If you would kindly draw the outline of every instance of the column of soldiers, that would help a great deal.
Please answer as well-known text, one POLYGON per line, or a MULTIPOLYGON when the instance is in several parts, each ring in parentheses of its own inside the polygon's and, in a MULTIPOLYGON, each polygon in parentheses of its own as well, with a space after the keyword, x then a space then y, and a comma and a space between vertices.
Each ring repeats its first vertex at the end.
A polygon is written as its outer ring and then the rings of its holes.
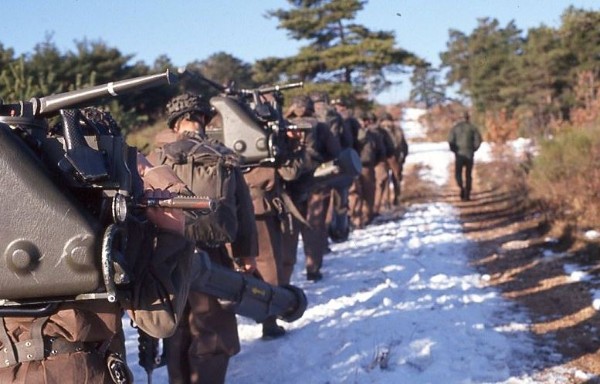
POLYGON ((354 148, 359 155, 362 166, 361 174, 357 177, 350 189, 349 206, 350 217, 354 228, 361 229, 369 224, 387 208, 400 205, 400 197, 403 165, 408 152, 408 146, 402 128, 395 124, 390 114, 384 112, 379 118, 372 112, 362 112, 357 120, 349 111, 346 100, 336 99, 333 103, 338 111, 344 118, 344 122, 355 135, 354 148))
MULTIPOLYGON (((120 326, 120 315, 125 308, 138 326, 153 336, 165 339, 170 383, 224 383, 230 358, 239 352, 236 316, 211 295, 190 291, 192 248, 209 256, 212 262, 258 276, 270 284, 284 286, 290 283, 296 262, 300 234, 304 244, 306 280, 317 282, 323 278, 322 267, 330 236, 342 242, 349 234, 328 222, 334 217, 348 217, 354 228, 365 228, 386 206, 399 205, 402 165, 408 149, 400 128, 386 115, 379 119, 371 112, 362 113, 359 119, 354 118, 345 100, 329 101, 327 94, 319 93, 294 97, 286 114, 288 121, 305 129, 288 131, 288 159, 275 167, 258 167, 247 169, 235 160, 236 155, 222 144, 208 138, 206 130, 214 116, 208 101, 200 95, 186 93, 171 100, 167 106, 168 132, 157 137, 158 151, 147 159, 139 154, 137 162, 140 177, 148 197, 168 197, 177 194, 199 194, 197 182, 191 176, 194 166, 182 166, 203 148, 215 151, 233 163, 231 171, 237 187, 231 193, 235 202, 235 230, 231 238, 209 241, 202 237, 202 220, 172 209, 147 209, 146 222, 134 231, 131 255, 148 254, 153 256, 140 268, 133 302, 121 303, 88 302, 62 305, 53 315, 32 318, 12 317, 2 318, 0 342, 5 354, 6 367, 0 370, 0 382, 51 382, 132 383, 132 378, 125 362, 123 332, 120 326), (322 164, 335 160, 343 150, 354 149, 360 157, 362 171, 349 188, 313 184, 311 175, 322 164), (29 354, 29 339, 36 343, 29 354)), ((262 322, 263 339, 283 337, 287 333, 273 315, 262 322)), ((89 118, 103 120, 103 124, 114 124, 109 115, 97 113, 89 118)))

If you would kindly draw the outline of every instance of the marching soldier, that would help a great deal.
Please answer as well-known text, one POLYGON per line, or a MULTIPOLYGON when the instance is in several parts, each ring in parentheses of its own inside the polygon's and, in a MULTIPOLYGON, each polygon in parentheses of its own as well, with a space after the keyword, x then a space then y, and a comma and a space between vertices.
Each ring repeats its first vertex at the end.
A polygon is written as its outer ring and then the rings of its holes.
POLYGON ((302 148, 304 159, 303 172, 299 178, 286 184, 286 188, 299 212, 305 217, 308 225, 304 225, 296 219, 291 229, 284 234, 284 281, 289 281, 295 263, 299 234, 301 232, 304 244, 306 275, 307 280, 316 281, 322 279, 321 269, 323 257, 327 250, 328 246, 326 223, 327 206, 330 198, 330 187, 318 187, 311 189, 312 172, 321 164, 335 159, 341 151, 339 140, 331 134, 328 126, 318 121, 314 114, 314 106, 312 101, 308 96, 302 95, 294 98, 290 109, 286 117, 295 125, 308 125, 312 128, 303 135, 299 144, 302 148))
MULTIPOLYGON (((166 144, 158 150, 159 164, 168 164, 196 195, 203 196, 210 192, 224 195, 218 196, 221 213, 217 212, 206 218, 200 217, 197 221, 191 220, 186 224, 186 236, 196 243, 196 247, 208 253, 212 263, 250 272, 254 271, 257 252, 257 239, 253 205, 248 188, 241 173, 237 156, 232 151, 206 136, 205 128, 212 114, 210 106, 202 96, 188 93, 172 98, 167 105, 167 124, 177 136, 177 140, 166 144), (228 253, 227 244, 231 246, 232 256, 228 253), (220 177, 216 181, 210 177, 220 177)), ((175 335, 166 341, 169 378, 171 383, 224 383, 230 357, 238 353, 240 349, 235 313, 223 308, 216 298, 207 294, 191 291, 185 313, 175 335)))

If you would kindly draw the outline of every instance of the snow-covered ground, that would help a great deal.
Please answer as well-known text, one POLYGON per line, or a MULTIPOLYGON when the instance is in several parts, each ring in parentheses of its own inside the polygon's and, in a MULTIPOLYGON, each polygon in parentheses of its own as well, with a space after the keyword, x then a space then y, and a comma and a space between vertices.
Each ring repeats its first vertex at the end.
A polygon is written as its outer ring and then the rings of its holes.
MULTIPOLYGON (((347 242, 331 245, 332 251, 324 260, 324 279, 316 283, 307 282, 303 274, 303 249, 299 250, 298 264, 292 283, 304 289, 310 304, 303 317, 292 323, 282 323, 288 332, 284 338, 267 341, 261 339, 261 326, 248 319, 239 318, 239 331, 243 350, 230 361, 227 383, 497 383, 534 383, 561 382, 562 367, 540 376, 530 358, 536 354, 536 347, 528 335, 528 318, 494 289, 484 286, 488 276, 479 274, 469 263, 466 252, 472 245, 463 234, 456 209, 445 203, 434 202, 409 206, 400 220, 383 222, 353 232, 347 242)), ((424 164, 422 177, 442 186, 448 181, 448 166, 453 159, 445 143, 413 143, 407 162, 424 164)), ((137 384, 146 382, 145 372, 138 366, 136 336, 131 329, 127 328, 128 359, 134 371, 137 384)), ((154 371, 153 383, 167 383, 166 368, 154 371)), ((480 156, 484 159, 485 145, 480 156)))

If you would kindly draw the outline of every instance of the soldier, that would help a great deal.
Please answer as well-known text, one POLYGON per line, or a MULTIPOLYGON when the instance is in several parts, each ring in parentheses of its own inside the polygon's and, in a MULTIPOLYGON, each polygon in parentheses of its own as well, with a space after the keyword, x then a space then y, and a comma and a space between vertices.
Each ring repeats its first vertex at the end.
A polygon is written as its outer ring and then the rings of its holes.
POLYGON ((306 274, 307 280, 316 281, 322 279, 321 269, 323 257, 327 250, 328 246, 326 223, 327 206, 330 198, 330 188, 323 186, 311 186, 312 172, 322 163, 333 160, 339 155, 341 148, 338 140, 331 133, 327 126, 316 119, 312 100, 304 95, 293 98, 291 107, 286 116, 295 125, 310 125, 310 131, 301 135, 299 144, 304 157, 304 167, 301 176, 297 179, 286 184, 286 188, 300 214, 306 218, 308 225, 303 225, 296 219, 294 225, 284 235, 284 274, 283 282, 288 282, 291 276, 296 259, 299 232, 301 231, 304 245, 306 274))
POLYGON ((389 202, 393 205, 397 206, 400 201, 401 184, 403 167, 408 151, 408 145, 401 127, 395 124, 391 114, 387 113, 383 113, 379 120, 380 127, 384 129, 392 139, 394 144, 394 151, 393 156, 387 158, 387 164, 390 171, 389 174, 389 180, 393 188, 393 195, 389 202))
MULTIPOLYGON (((256 266, 263 280, 275 286, 280 285, 282 280, 283 244, 283 227, 289 219, 289 214, 281 195, 283 191, 282 180, 286 179, 288 175, 285 169, 266 167, 253 167, 243 174, 250 190, 254 207, 258 237, 258 256, 256 260, 256 266)), ((277 324, 276 317, 274 316, 266 319, 262 324, 262 339, 274 339, 285 335, 285 329, 277 324)), ((294 180, 294 175, 292 174, 289 180, 294 180)))
MULTIPOLYGON (((291 220, 291 211, 295 211, 295 207, 290 207, 291 201, 284 197, 283 184, 294 180, 298 178, 303 165, 302 159, 298 153, 291 146, 285 151, 286 155, 285 161, 275 167, 252 167, 244 171, 244 177, 249 188, 253 203, 258 237, 258 255, 256 259, 257 270, 264 281, 273 285, 286 285, 290 283, 289 278, 284 278, 283 265, 283 231, 289 224, 291 220)), ((285 335, 285 329, 277 324, 276 316, 272 316, 262 322, 262 338, 267 340, 281 337, 285 335)), ((289 131, 287 135, 294 135, 294 131, 289 131)))
MULTIPOLYGON (((174 332, 183 310, 189 289, 192 246, 183 236, 183 216, 180 210, 149 208, 144 212, 132 213, 127 223, 128 240, 124 255, 131 270, 132 283, 129 291, 118 295, 119 302, 112 303, 104 299, 69 302, 63 303, 47 314, 31 317, 6 316, 2 318, 0 329, 0 348, 3 352, 5 365, 0 370, 0 382, 45 383, 133 383, 133 378, 125 363, 125 349, 122 325, 122 313, 124 308, 138 326, 153 337, 161 338, 170 336, 174 332)), ((118 129, 108 114, 103 112, 94 114, 97 124, 108 124, 104 128, 110 130, 118 129)), ((146 198, 171 197, 171 192, 160 189, 158 183, 154 189, 145 191, 146 198)), ((138 169, 145 182, 147 174, 155 174, 138 156, 138 169)), ((142 182, 134 179, 134 185, 142 186, 142 182)), ((135 195, 143 192, 135 190, 135 195)))
POLYGON ((336 110, 331 108, 329 104, 329 96, 324 92, 313 92, 310 96, 313 103, 315 112, 314 114, 318 121, 327 124, 332 133, 339 141, 342 149, 349 148, 353 148, 354 144, 353 140, 354 136, 353 133, 349 127, 343 123, 343 118, 336 110))
POLYGON ((470 195, 472 187, 472 171, 474 163, 474 154, 478 149, 482 140, 478 128, 470 122, 470 117, 468 112, 463 113, 464 120, 456 124, 450 131, 448 139, 450 150, 455 153, 455 179, 460 189, 460 200, 465 201, 470 200, 470 195), (465 176, 465 182, 463 182, 463 169, 465 176))
MULTIPOLYGON (((375 186, 374 213, 375 217, 381 214, 384 203, 384 199, 389 191, 390 179, 390 171, 392 167, 396 167, 395 162, 395 147, 394 140, 390 132, 382 127, 376 121, 369 123, 371 124, 370 129, 376 132, 380 137, 383 143, 384 153, 383 157, 375 166, 375 186)), ((371 115, 370 120, 374 119, 375 115, 371 115)))
POLYGON ((333 100, 332 100, 331 104, 334 106, 337 112, 342 118, 342 123, 345 127, 345 131, 350 132, 352 139, 353 147, 358 153, 358 135, 361 127, 359 121, 353 116, 352 112, 349 108, 349 102, 344 98, 338 98, 333 100))
POLYGON ((385 158, 385 149, 382 137, 375 129, 376 118, 372 112, 363 112, 360 117, 361 129, 358 135, 358 152, 362 165, 361 173, 354 183, 350 190, 350 205, 351 219, 355 228, 363 228, 371 222, 374 217, 375 189, 375 166, 385 158))
MULTIPOLYGON (((218 199, 221 211, 207 217, 200 216, 197 220, 189 220, 186 226, 186 236, 195 242, 197 247, 207 252, 213 263, 243 270, 250 273, 255 269, 255 258, 257 254, 257 235, 252 202, 248 188, 241 173, 238 157, 228 148, 206 136, 205 128, 212 114, 211 108, 207 101, 199 95, 185 93, 170 100, 166 107, 168 116, 167 124, 177 135, 177 141, 163 145, 157 156, 161 164, 169 164, 178 175, 196 195, 202 196, 206 193, 223 193, 218 199), (227 245, 231 250, 232 256, 228 252, 227 245), (219 176, 218 180, 208 179, 219 176)), ((224 383, 230 357, 238 353, 240 348, 236 316, 233 312, 223 308, 214 296, 192 291, 189 296, 187 311, 175 335, 166 341, 169 378, 171 383, 224 383)))
MULTIPOLYGON (((333 108, 329 104, 329 96, 324 92, 313 92, 310 96, 315 108, 315 115, 320 122, 327 124, 334 137, 338 138, 342 150, 354 147, 354 136, 350 126, 344 124, 344 120, 340 114, 333 108)), ((331 189, 331 198, 327 205, 327 214, 326 219, 329 236, 335 242, 340 242, 345 241, 348 237, 350 229, 348 221, 348 190, 350 186, 337 186, 331 189)))

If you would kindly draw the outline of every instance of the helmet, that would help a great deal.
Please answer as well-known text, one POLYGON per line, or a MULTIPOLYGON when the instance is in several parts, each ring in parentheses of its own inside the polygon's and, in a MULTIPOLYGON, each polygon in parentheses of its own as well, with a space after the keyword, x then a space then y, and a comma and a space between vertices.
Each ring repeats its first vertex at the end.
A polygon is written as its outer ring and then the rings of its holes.
POLYGON ((344 97, 339 97, 341 98, 336 98, 331 100, 330 104, 332 105, 349 106, 349 104, 348 100, 344 97))
POLYGON ((171 99, 166 105, 167 121, 168 128, 173 128, 178 119, 187 113, 196 112, 208 116, 212 115, 212 110, 210 104, 200 95, 198 95, 187 92, 171 99))
POLYGON ((387 112, 385 112, 381 114, 379 118, 380 121, 394 121, 394 120, 391 114, 387 112))
POLYGON ((313 102, 310 97, 309 97, 305 95, 299 95, 292 98, 292 105, 295 107, 301 107, 305 108, 309 111, 313 111, 314 113, 314 106, 313 102))
POLYGON ((374 113, 369 111, 365 111, 361 113, 360 118, 361 120, 375 122, 377 121, 376 117, 374 113))
POLYGON ((320 102, 329 103, 329 98, 326 92, 312 92, 310 95, 311 100, 315 103, 320 102))

